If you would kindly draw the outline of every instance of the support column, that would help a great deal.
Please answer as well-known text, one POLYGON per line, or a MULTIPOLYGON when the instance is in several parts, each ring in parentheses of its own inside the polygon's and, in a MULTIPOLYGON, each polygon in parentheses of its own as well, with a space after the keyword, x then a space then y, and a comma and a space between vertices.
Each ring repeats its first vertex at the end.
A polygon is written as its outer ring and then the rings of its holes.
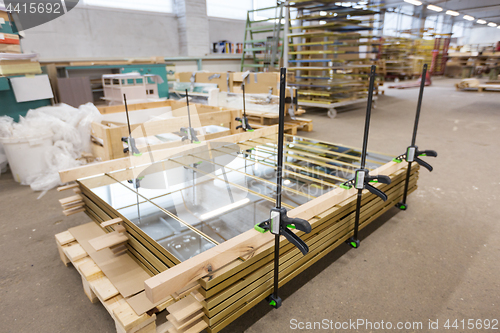
POLYGON ((181 56, 202 56, 210 52, 209 33, 209 26, 206 8, 206 0, 174 0, 174 8, 178 22, 178 26, 180 53, 181 56))

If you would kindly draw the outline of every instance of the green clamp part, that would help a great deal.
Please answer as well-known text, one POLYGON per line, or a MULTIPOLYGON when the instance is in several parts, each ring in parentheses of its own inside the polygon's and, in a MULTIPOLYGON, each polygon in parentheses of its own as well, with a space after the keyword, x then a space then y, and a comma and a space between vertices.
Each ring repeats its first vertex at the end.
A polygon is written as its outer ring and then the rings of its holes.
POLYGON ((255 148, 253 147, 249 149, 247 150, 255 150, 255 148))
POLYGON ((392 161, 397 163, 401 163, 402 161, 402 160, 397 158, 393 158, 393 160, 392 161))
POLYGON ((143 180, 145 177, 146 176, 142 176, 137 178, 139 180, 143 180))
POLYGON ((426 153, 421 153, 423 154, 417 155, 420 156, 427 156, 426 153))
POLYGON ((274 307, 275 305, 276 307, 276 302, 273 300, 269 302, 270 305, 274 307))
POLYGON ((138 156, 142 156, 142 153, 136 154, 138 153, 133 153, 133 156, 140 157, 138 156))
POLYGON ((192 143, 199 144, 202 142, 200 141, 195 141, 192 143))
POLYGON ((339 187, 344 189, 348 190, 352 188, 352 186, 343 184, 339 185, 339 187))
POLYGON ((200 162, 194 163, 198 165, 203 163, 203 161, 198 161, 200 162))
POLYGON ((358 247, 357 246, 356 242, 351 242, 350 245, 354 248, 358 247))
POLYGON ((254 227, 255 230, 261 233, 265 233, 267 230, 259 226, 259 224, 256 224, 254 227))
POLYGON ((378 179, 374 179, 369 181, 371 182, 369 183, 378 183, 379 182, 378 179))
POLYGON ((248 130, 248 132, 255 132, 253 131, 255 130, 252 129, 248 130))
POLYGON ((289 224, 288 226, 287 224, 287 228, 291 229, 295 229, 297 228, 293 225, 289 224))

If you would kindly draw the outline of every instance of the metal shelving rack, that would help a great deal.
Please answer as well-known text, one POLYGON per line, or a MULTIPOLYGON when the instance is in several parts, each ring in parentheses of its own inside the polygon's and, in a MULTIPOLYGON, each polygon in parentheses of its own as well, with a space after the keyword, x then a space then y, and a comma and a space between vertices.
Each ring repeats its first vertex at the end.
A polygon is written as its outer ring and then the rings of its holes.
POLYGON ((284 45, 284 58, 288 60, 288 70, 295 73, 294 81, 288 85, 298 87, 299 104, 303 106, 316 107, 327 109, 330 117, 336 117, 336 107, 349 105, 366 101, 368 82, 368 72, 370 67, 376 60, 380 52, 381 40, 374 28, 375 16, 378 12, 372 9, 355 8, 336 5, 337 1, 327 1, 296 0, 287 2, 285 28, 287 32, 284 45), (290 11, 296 11, 295 19, 291 19, 290 11))

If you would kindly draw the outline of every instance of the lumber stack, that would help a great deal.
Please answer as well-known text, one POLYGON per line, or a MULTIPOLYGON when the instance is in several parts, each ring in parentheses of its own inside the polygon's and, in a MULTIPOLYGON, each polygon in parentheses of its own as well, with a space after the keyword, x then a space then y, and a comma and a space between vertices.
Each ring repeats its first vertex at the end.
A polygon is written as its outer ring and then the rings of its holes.
MULTIPOLYGON (((102 249, 109 260, 116 256, 146 274, 134 282, 134 289, 125 294, 120 293, 138 316, 152 309, 160 310, 166 307, 168 312, 168 332, 195 332, 204 328, 209 332, 218 332, 247 311, 271 293, 273 273, 273 235, 253 230, 253 220, 261 221, 268 217, 270 207, 274 205, 272 178, 262 178, 254 171, 263 169, 272 173, 275 168, 276 142, 276 126, 208 141, 209 153, 200 145, 191 145, 154 152, 159 159, 146 168, 142 157, 135 159, 121 159, 61 172, 61 178, 66 181, 76 178, 85 207, 85 213, 94 221, 93 238, 116 234, 115 222, 119 220, 128 241, 109 246, 122 245, 128 250, 117 255, 108 248, 102 249), (225 220, 219 217, 186 223, 182 210, 185 205, 194 210, 187 199, 194 188, 190 183, 185 183, 184 203, 174 208, 162 205, 157 192, 152 200, 147 197, 147 188, 133 189, 128 181, 139 174, 144 185, 152 174, 180 169, 205 176, 197 186, 197 196, 212 205, 209 196, 222 198, 222 190, 231 187, 233 192, 242 187, 237 179, 245 179, 249 204, 238 209, 247 217, 240 219, 229 219, 229 229, 239 231, 226 236, 225 220), (218 165, 218 158, 229 154, 235 157, 233 164, 226 165, 227 180, 219 173, 206 172, 208 164, 218 165), (193 240, 192 252, 181 252, 178 238, 193 240), (169 233, 160 233, 156 221, 175 229, 169 233), (108 198, 107 193, 120 193, 123 202, 117 207, 117 198, 108 198), (244 154, 235 154, 230 149, 230 143, 238 146, 244 154), (141 299, 141 307, 134 301, 135 296, 141 299), (150 214, 147 209, 154 209, 158 213, 150 214), (252 217, 246 209, 254 209, 252 217), (219 235, 210 233, 215 227, 219 235), (260 187, 268 192, 257 192, 260 187), (213 186, 219 182, 226 186, 213 186), (87 177, 93 173, 101 175, 87 177)), ((280 244, 280 285, 285 284, 348 239, 353 234, 356 189, 346 190, 339 187, 352 173, 360 158, 359 149, 288 135, 285 144, 284 175, 288 182, 283 195, 283 206, 290 209, 289 216, 307 219, 313 228, 310 234, 297 233, 311 249, 305 257, 283 237, 280 244)), ((396 204, 402 198, 407 167, 407 162, 395 163, 386 155, 370 152, 367 160, 373 172, 390 176, 392 183, 388 185, 379 183, 374 185, 386 193, 389 199, 385 202, 368 192, 363 195, 360 224, 362 229, 396 204)), ((417 187, 418 167, 413 167, 408 190, 412 193, 417 187)), ((239 210, 233 210, 227 214, 236 214, 239 210)), ((94 252, 97 248, 86 247, 94 252)))

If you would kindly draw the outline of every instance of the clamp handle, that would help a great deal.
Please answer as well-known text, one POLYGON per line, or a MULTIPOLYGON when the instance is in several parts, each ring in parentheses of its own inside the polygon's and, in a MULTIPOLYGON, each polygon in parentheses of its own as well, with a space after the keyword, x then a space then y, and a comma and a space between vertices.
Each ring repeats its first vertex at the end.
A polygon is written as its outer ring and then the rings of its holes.
POLYGON ((369 175, 365 178, 369 181, 367 182, 373 182, 386 184, 390 184, 391 182, 391 180, 389 176, 383 175, 371 176, 369 175))
POLYGON ((241 128, 245 131, 253 131, 253 129, 250 125, 248 121, 247 117, 243 116, 244 117, 236 117, 235 120, 241 122, 241 125, 237 126, 236 129, 240 129, 241 128))
POLYGON ((384 201, 387 201, 388 198, 386 194, 380 190, 376 188, 369 184, 365 184, 365 189, 366 189, 373 194, 377 195, 379 197, 384 201))
POLYGON ((418 151, 417 153, 417 156, 422 156, 437 157, 437 152, 433 150, 426 150, 422 151, 418 151))
MULTIPOLYGON (((306 255, 309 251, 309 249, 306 243, 299 237, 294 233, 287 228, 282 228, 281 233, 289 242, 293 244, 301 251, 303 255, 306 255)), ((309 227, 310 229, 310 224, 309 227)))
POLYGON ((433 167, 429 164, 421 159, 417 157, 415 157, 414 160, 416 162, 420 165, 424 167, 430 171, 431 172, 433 171, 433 167))
POLYGON ((311 226, 308 221, 298 218, 290 218, 286 217, 286 228, 293 228, 306 233, 310 233, 312 229, 311 226))

